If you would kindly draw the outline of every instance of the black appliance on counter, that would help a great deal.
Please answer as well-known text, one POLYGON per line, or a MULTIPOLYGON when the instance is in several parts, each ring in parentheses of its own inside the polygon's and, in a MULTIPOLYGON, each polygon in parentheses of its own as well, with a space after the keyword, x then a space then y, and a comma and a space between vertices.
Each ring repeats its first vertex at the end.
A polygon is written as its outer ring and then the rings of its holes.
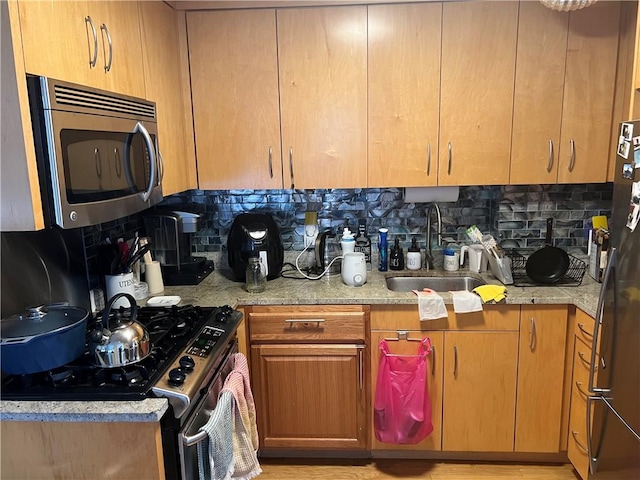
POLYGON ((247 261, 250 256, 257 254, 261 262, 266 268, 267 279, 271 280, 279 277, 282 269, 284 258, 284 252, 279 229, 271 214, 246 213, 236 216, 230 230, 227 243, 228 257, 228 263, 237 281, 244 281, 247 261))
POLYGON ((153 258, 159 261, 162 269, 164 285, 197 285, 213 271, 214 267, 213 261, 200 256, 192 256, 191 247, 191 236, 203 227, 203 217, 199 214, 180 211, 157 211, 144 217, 145 233, 150 239, 150 245, 153 258))
MULTIPOLYGON (((197 479, 197 439, 191 438, 186 434, 203 425, 216 401, 224 380, 233 367, 233 354, 237 352, 237 329, 243 315, 229 306, 213 307, 188 306, 144 307, 138 309, 136 320, 144 325, 149 333, 152 346, 151 353, 140 362, 117 368, 105 368, 95 365, 89 350, 73 362, 53 370, 26 375, 9 375, 2 378, 0 396, 1 400, 42 401, 134 401, 152 397, 167 398, 171 407, 161 420, 164 463, 167 478, 197 479)), ((90 334, 98 320, 94 320, 87 327, 87 346, 90 334)), ((130 309, 115 310, 112 315, 127 315, 130 309)))

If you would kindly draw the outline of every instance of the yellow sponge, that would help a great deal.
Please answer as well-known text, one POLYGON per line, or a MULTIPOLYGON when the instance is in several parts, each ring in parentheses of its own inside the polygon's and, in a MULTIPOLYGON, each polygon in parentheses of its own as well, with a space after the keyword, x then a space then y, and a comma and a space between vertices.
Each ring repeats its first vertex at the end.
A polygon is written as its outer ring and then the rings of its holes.
POLYGON ((484 303, 486 303, 490 301, 499 302, 506 298, 506 287, 499 285, 484 285, 474 288, 473 292, 479 295, 484 303))

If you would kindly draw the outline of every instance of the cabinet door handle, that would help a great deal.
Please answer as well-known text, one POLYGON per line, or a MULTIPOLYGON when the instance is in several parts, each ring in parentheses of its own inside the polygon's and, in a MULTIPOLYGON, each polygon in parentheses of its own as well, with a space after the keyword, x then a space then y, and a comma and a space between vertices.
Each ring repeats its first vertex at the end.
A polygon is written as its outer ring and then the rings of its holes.
POLYGON ((358 355, 359 365, 358 369, 359 385, 360 391, 362 391, 364 387, 363 382, 364 384, 364 381, 363 376, 364 378, 363 352, 362 347, 359 347, 358 351, 358 355))
POLYGON ((570 142, 570 162, 568 167, 568 171, 571 172, 573 171, 575 164, 575 143, 573 139, 571 139, 570 142))
POLYGON ((91 54, 91 50, 89 51, 90 63, 89 61, 90 68, 96 67, 98 52, 98 41, 97 32, 94 25, 91 17, 86 15, 85 20, 85 24, 89 25, 92 31, 93 39, 94 40, 93 57, 91 54))
POLYGON ((454 356, 454 369, 453 373, 454 377, 457 377, 458 371, 458 354, 457 345, 455 345, 453 346, 454 356))
POLYGON ((582 445, 579 441, 577 437, 577 434, 578 432, 572 430, 572 435, 577 445, 584 453, 588 453, 588 452, 587 448, 582 445))
POLYGON ((273 178, 273 171, 272 162, 273 150, 271 146, 269 147, 268 158, 268 165, 270 178, 273 178))
POLYGON ((431 369, 431 373, 432 377, 435 373, 436 355, 436 347, 433 345, 432 344, 431 351, 432 362, 431 369))
POLYGON ((428 177, 430 175, 431 157, 431 152, 430 143, 428 143, 427 146, 427 166, 426 173, 428 177))
POLYGON ((448 142, 448 175, 451 175, 452 165, 452 146, 451 142, 448 142))
POLYGON ((100 152, 98 148, 95 148, 94 151, 95 167, 96 173, 99 179, 103 178, 102 177, 102 169, 100 152))
POLYGON ((553 148, 553 142, 550 138, 549 143, 549 155, 547 168, 547 172, 551 172, 551 171, 553 164, 553 159, 554 155, 553 148))
MULTIPOLYGON (((106 73, 110 71, 112 65, 113 55, 112 39, 111 38, 110 33, 106 25, 107 24, 102 23, 100 27, 101 33, 102 38, 104 39, 103 32, 106 36, 109 48, 109 52, 108 61, 105 61, 105 65, 104 68, 106 73)), ((103 54, 104 52, 104 42, 103 44, 103 54)))
POLYGON ((585 324, 578 323, 578 325, 577 325, 580 331, 586 336, 590 338, 593 338, 593 334, 585 330, 584 325, 585 324))
POLYGON ((534 317, 530 317, 530 335, 529 347, 531 351, 534 351, 536 344, 537 339, 536 334, 536 326, 534 317))
POLYGON ((291 189, 294 189, 294 179, 293 160, 293 151, 292 147, 290 147, 289 152, 289 161, 290 171, 291 185, 291 189))

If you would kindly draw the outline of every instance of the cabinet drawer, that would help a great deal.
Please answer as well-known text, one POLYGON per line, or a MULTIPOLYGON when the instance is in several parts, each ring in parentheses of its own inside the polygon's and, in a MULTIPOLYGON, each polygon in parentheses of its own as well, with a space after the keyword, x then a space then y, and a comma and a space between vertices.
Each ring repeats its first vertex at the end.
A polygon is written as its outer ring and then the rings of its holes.
POLYGON ((595 320, 590 316, 578 309, 576 311, 575 336, 590 345, 592 343, 595 326, 595 320))
POLYGON ((366 338, 368 307, 358 306, 298 306, 296 307, 255 307, 248 309, 249 331, 250 342, 304 342, 341 342, 350 341, 364 344, 366 338))

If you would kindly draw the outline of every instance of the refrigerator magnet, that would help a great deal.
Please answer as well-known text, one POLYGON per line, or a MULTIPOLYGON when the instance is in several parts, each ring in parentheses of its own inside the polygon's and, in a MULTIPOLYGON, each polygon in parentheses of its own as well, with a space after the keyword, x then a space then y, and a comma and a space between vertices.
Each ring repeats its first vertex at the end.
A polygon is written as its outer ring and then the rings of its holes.
POLYGON ((633 180, 633 176, 634 168, 632 164, 626 163, 622 165, 622 174, 623 178, 631 180, 633 180))
POLYGON ((631 141, 633 133, 633 124, 631 123, 622 123, 621 128, 621 132, 620 136, 621 138, 621 142, 622 144, 622 140, 631 141))
POLYGON ((636 169, 640 168, 640 149, 636 149, 635 151, 634 149, 634 160, 633 165, 635 169, 636 169))
POLYGON ((630 204, 630 207, 626 225, 633 233, 640 219, 640 205, 636 205, 630 204))

